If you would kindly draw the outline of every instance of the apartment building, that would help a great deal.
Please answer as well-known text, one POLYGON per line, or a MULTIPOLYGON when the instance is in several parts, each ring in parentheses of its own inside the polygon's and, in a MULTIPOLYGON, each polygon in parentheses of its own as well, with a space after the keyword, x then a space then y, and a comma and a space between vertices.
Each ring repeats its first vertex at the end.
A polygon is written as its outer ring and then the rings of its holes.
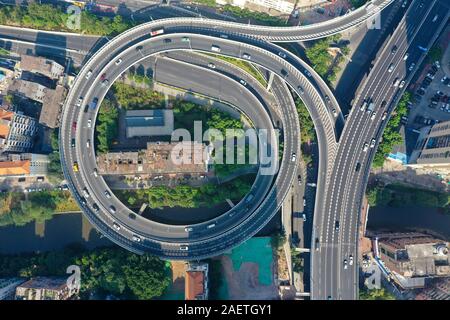
POLYGON ((0 152, 18 153, 30 151, 33 145, 34 137, 38 129, 36 120, 20 113, 0 108, 0 152))
POLYGON ((405 289, 419 288, 424 286, 426 278, 445 277, 450 276, 450 266, 449 243, 430 235, 416 232, 408 232, 406 233, 386 233, 377 235, 378 249, 378 255, 386 267, 391 271, 393 278, 399 285, 405 289))
POLYGON ((21 60, 19 64, 18 63, 18 68, 21 70, 27 71, 39 74, 47 77, 51 79, 57 80, 64 75, 65 68, 61 65, 54 61, 43 57, 32 56, 28 55, 21 55, 21 60))

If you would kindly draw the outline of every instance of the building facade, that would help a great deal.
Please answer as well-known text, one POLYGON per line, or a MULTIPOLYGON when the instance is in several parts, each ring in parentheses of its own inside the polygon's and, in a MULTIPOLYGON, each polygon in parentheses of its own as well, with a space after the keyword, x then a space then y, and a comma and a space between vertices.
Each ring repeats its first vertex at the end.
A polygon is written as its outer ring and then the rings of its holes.
POLYGON ((422 128, 420 131, 419 137, 414 150, 411 155, 408 166, 416 168, 426 169, 428 168, 440 171, 445 174, 450 174, 450 121, 448 121, 422 128))
POLYGON ((36 120, 17 112, 10 111, 0 108, 0 152, 18 153, 30 151, 33 145, 33 141, 38 128, 36 120))
POLYGON ((15 295, 16 288, 21 284, 25 282, 27 280, 20 278, 0 278, 0 300, 13 300, 15 295))

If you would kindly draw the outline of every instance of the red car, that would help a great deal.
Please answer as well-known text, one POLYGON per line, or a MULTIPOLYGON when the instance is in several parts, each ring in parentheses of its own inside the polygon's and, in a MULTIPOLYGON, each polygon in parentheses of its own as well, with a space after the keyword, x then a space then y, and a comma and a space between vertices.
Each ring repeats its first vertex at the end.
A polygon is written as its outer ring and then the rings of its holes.
POLYGON ((76 130, 77 126, 77 122, 73 122, 72 127, 73 130, 76 130))
POLYGON ((105 80, 106 76, 106 73, 104 73, 101 75, 101 79, 102 81, 105 80))

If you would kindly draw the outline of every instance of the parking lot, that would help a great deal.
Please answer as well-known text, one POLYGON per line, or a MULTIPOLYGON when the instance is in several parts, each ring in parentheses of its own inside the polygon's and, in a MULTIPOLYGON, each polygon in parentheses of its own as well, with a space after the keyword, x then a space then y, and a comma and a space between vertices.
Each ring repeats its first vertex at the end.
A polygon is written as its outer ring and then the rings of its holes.
POLYGON ((435 63, 427 65, 418 80, 416 84, 411 87, 414 88, 414 96, 408 119, 408 127, 416 129, 439 122, 450 120, 450 75, 446 74, 439 61, 435 62, 435 63))

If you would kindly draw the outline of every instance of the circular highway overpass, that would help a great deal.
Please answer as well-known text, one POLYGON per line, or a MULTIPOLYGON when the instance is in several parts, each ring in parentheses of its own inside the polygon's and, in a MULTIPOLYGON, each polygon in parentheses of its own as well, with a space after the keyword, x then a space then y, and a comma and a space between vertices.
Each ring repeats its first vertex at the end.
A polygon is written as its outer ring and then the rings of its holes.
MULTIPOLYGON (((164 258, 175 259, 199 259, 219 254, 237 245, 257 233, 277 212, 292 183, 299 146, 298 118, 292 105, 281 105, 285 142, 282 159, 277 176, 258 175, 252 193, 255 198, 245 205, 247 197, 234 208, 214 220, 187 227, 166 225, 147 220, 135 215, 115 197, 108 196, 109 189, 102 178, 92 173, 96 165, 94 152, 84 152, 85 140, 94 141, 94 129, 81 126, 87 122, 87 117, 91 117, 94 124, 98 110, 84 112, 83 107, 77 107, 78 98, 83 97, 83 105, 97 98, 99 106, 112 82, 126 69, 149 56, 168 51, 187 50, 216 53, 215 47, 220 47, 220 54, 240 59, 250 55, 252 62, 265 68, 283 79, 305 102, 316 126, 320 150, 320 171, 324 173, 319 176, 318 185, 324 185, 322 181, 331 166, 327 159, 334 154, 339 134, 337 129, 343 118, 336 100, 322 80, 307 64, 283 49, 267 42, 237 33, 245 30, 233 30, 229 33, 217 30, 218 24, 211 25, 212 20, 192 19, 187 23, 181 18, 156 21, 135 27, 114 38, 90 58, 79 74, 67 98, 61 123, 60 144, 63 169, 71 190, 86 215, 93 225, 114 242, 132 251, 139 253, 149 252, 164 258), (71 138, 77 140, 76 148, 69 148, 71 138), (105 85, 103 74, 111 76, 109 84, 105 85), (162 29, 165 33, 151 36, 153 31, 162 29), (126 61, 117 64, 119 58, 126 61), (75 162, 79 164, 76 171, 75 162)), ((263 112, 255 124, 270 124, 267 113, 263 112)), ((253 119, 257 119, 249 115, 252 110, 241 110, 253 119)), ((276 140, 271 130, 272 142, 276 140)), ((277 149, 277 145, 270 144, 272 148, 277 149)), ((261 38, 276 39, 270 36, 261 38)))

